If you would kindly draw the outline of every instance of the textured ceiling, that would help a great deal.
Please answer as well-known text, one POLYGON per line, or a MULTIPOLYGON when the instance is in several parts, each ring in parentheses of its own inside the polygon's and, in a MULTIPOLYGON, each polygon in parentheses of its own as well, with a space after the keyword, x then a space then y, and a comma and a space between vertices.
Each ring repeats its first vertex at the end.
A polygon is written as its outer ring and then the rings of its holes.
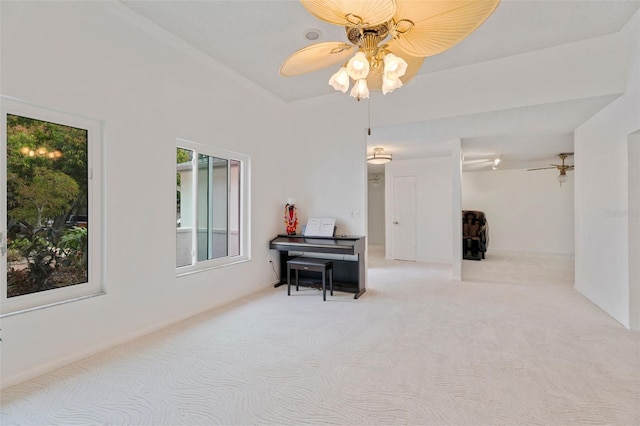
MULTIPOLYGON (((293 101, 331 94, 339 95, 326 83, 336 67, 293 77, 280 77, 279 66, 290 54, 313 43, 303 37, 309 29, 316 29, 322 36, 314 42, 346 41, 344 28, 320 21, 314 17, 296 0, 249 0, 169 1, 155 0, 151 1, 121 1, 125 6, 247 78, 284 101, 293 101)), ((490 158, 496 155, 503 155, 503 168, 541 167, 554 160, 559 151, 573 151, 572 131, 615 98, 610 96, 442 119, 375 129, 368 141, 369 152, 374 146, 383 145, 398 159, 438 155, 443 153, 442 139, 462 138, 466 170, 486 169, 490 158)), ((527 52, 618 32, 640 7, 640 0, 502 0, 495 12, 472 35, 442 54, 426 58, 419 75, 527 52)))

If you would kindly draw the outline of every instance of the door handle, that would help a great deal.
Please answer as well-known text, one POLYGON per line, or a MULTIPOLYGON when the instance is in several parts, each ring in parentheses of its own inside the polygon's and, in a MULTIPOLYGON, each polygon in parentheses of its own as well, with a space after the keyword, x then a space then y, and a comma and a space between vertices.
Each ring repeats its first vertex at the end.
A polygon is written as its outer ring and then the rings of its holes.
POLYGON ((393 224, 397 225, 400 223, 398 221, 394 221, 393 224))

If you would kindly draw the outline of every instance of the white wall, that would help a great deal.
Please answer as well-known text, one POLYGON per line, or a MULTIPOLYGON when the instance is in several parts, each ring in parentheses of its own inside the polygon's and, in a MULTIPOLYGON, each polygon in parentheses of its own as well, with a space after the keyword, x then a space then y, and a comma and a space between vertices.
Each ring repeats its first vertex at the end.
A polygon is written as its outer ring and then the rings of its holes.
POLYGON ((319 111, 306 104, 286 105, 253 84, 139 18, 116 2, 2 2, 0 15, 2 66, 0 85, 3 94, 44 106, 101 120, 105 122, 106 217, 106 295, 2 318, 2 387, 10 385, 203 311, 270 287, 276 279, 266 258, 276 254, 268 250, 268 240, 284 229, 282 213, 287 197, 296 196, 303 219, 311 215, 336 217, 343 233, 364 234, 365 185, 366 179, 364 126, 357 128, 353 121, 366 111, 353 102, 334 107, 319 120, 319 111), (175 161, 176 137, 251 155, 251 248, 253 261, 176 278, 175 161), (348 219, 349 210, 363 212, 360 219, 348 219))
POLYGON ((627 61, 625 68, 628 78, 625 93, 578 128, 575 132, 575 161, 576 259, 575 288, 625 326, 629 327, 629 220, 627 215, 616 214, 617 211, 629 211, 628 160, 628 136, 640 128, 640 11, 631 20, 619 35, 623 38, 627 61))
MULTIPOLYGON (((329 217, 336 218, 337 234, 357 235, 366 236, 366 185, 367 181, 366 158, 366 102, 355 102, 347 96, 341 96, 337 98, 307 102, 303 101, 285 105, 283 113, 289 121, 282 131, 290 141, 287 149, 293 153, 294 160, 288 163, 277 163, 272 166, 285 176, 286 185, 283 193, 295 198, 300 225, 305 224, 309 217, 329 217), (351 212, 358 216, 351 218, 351 212)), ((287 199, 283 198, 281 210, 287 199)))
POLYGON ((452 226, 452 167, 451 156, 443 157, 427 158, 411 160, 395 160, 385 166, 386 196, 386 257, 391 256, 392 228, 393 215, 391 209, 393 202, 393 195, 392 186, 394 177, 411 175, 416 177, 417 242, 416 253, 416 261, 451 263, 453 250, 452 226))
POLYGON ((568 172, 569 180, 560 187, 557 178, 558 170, 544 170, 528 172, 524 170, 490 170, 478 172, 463 172, 462 201, 463 210, 479 210, 485 212, 489 226, 489 242, 488 253, 495 250, 561 254, 574 254, 574 178, 572 172, 568 172))

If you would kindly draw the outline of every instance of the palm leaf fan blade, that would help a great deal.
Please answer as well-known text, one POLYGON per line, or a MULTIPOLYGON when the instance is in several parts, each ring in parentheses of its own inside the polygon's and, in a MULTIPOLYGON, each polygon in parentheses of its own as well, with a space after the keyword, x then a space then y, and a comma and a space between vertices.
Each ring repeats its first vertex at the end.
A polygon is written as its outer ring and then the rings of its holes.
POLYGON ((353 53, 353 45, 340 42, 324 42, 311 45, 297 51, 284 61, 280 69, 280 74, 284 76, 293 76, 303 74, 314 71, 346 61, 353 53))
POLYGON ((399 35, 397 39, 399 46, 408 53, 414 56, 431 56, 441 53, 461 41, 478 28, 493 12, 500 0, 436 0, 430 1, 398 0, 396 12, 394 17, 395 21, 410 20, 415 24, 408 32, 399 35))
POLYGON ((356 26, 360 23, 372 26, 386 22, 393 17, 396 9, 396 0, 301 0, 302 5, 312 14, 319 19, 333 24, 347 26, 356 26))

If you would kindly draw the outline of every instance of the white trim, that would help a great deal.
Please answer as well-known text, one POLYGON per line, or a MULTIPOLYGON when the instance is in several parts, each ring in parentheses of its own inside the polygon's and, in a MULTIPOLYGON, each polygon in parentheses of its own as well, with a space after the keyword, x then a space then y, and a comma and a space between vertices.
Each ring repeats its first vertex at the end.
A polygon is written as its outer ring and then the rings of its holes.
POLYGON ((3 185, 0 202, 4 204, 0 208, 2 222, 0 226, 4 232, 6 225, 6 145, 7 140, 6 115, 10 114, 87 130, 87 158, 89 223, 88 221, 89 243, 89 271, 88 282, 75 285, 7 298, 6 259, 2 256, 0 272, 2 277, 0 288, 0 305, 2 309, 1 318, 7 315, 31 311, 34 308, 51 306, 68 301, 104 293, 105 279, 105 258, 103 250, 105 231, 103 224, 104 194, 104 122, 83 116, 53 109, 5 96, 0 96, 2 131, 0 141, 2 161, 3 185))
POLYGON ((7 154, 7 121, 4 109, 5 98, 0 98, 0 190, 0 218, 0 244, 3 244, 5 249, 0 252, 0 315, 4 310, 2 303, 6 299, 7 291, 7 271, 8 249, 7 224, 7 154))
POLYGON ((87 299, 107 294, 103 292, 98 292, 98 293, 81 296, 74 298, 65 299, 60 301, 36 306, 30 308, 26 308, 21 310, 2 314, 0 318, 4 318, 24 313, 38 310, 54 306, 70 303, 87 299))

